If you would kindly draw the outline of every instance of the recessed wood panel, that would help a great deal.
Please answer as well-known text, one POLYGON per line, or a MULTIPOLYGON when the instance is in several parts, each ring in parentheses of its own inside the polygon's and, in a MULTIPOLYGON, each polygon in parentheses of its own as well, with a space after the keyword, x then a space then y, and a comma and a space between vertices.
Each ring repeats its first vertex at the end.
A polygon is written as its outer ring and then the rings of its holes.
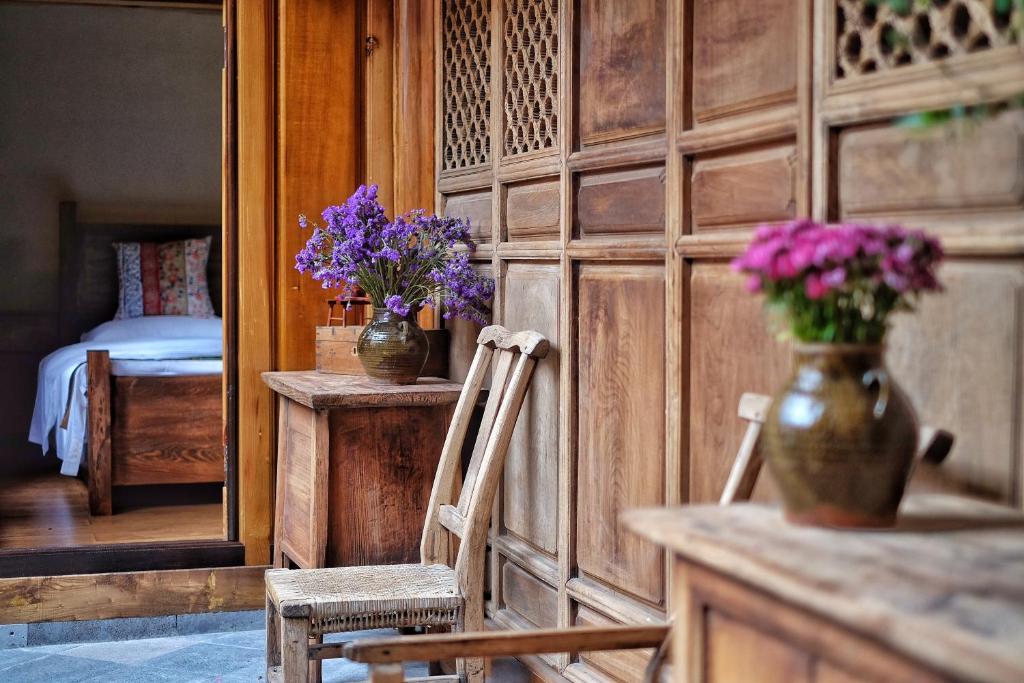
POLYGON ((554 628, 557 624, 557 591, 529 573, 510 562, 505 562, 502 571, 502 593, 506 606, 539 628, 554 628))
POLYGON ((950 430, 957 438, 952 452, 939 471, 943 478, 1002 500, 1011 501, 1018 495, 1022 452, 1020 425, 1024 423, 1024 409, 1020 400, 1024 339, 1024 266, 1018 262, 949 262, 939 273, 947 292, 940 295, 923 297, 916 314, 897 316, 889 339, 887 361, 894 377, 911 398, 922 423, 950 430))
POLYGON ((489 191, 449 195, 445 199, 445 215, 469 219, 472 238, 479 243, 488 243, 492 241, 492 214, 491 195, 489 191))
POLYGON ((664 503, 665 401, 664 274, 661 265, 589 265, 580 266, 578 281, 578 449, 577 551, 579 569, 619 589, 656 604, 664 596, 662 551, 621 528, 618 515, 627 509, 664 503))
MULTIPOLYGON (((478 323, 458 318, 444 321, 445 328, 449 330, 449 379, 464 383, 477 348, 477 339, 482 328, 478 323)), ((481 263, 473 266, 477 272, 493 278, 493 269, 489 263, 481 263)), ((489 386, 489 375, 485 382, 485 386, 489 386)), ((489 303, 493 306, 493 301, 489 303)))
POLYGON ((577 235, 581 237, 607 235, 640 234, 663 234, 665 222, 665 201, 664 170, 662 166, 584 175, 577 182, 577 235))
POLYGON ((350 408, 329 411, 330 453, 327 518, 326 566, 415 563, 419 558, 419 541, 422 529, 421 521, 425 515, 437 466, 444 443, 452 406, 350 408))
POLYGON ((720 0, 695 0, 693 12, 693 103, 695 117, 700 121, 795 99, 797 72, 797 55, 798 3, 787 0, 741 0, 733 3, 720 0))
POLYGON ((548 356, 537 364, 530 389, 519 416, 506 459, 504 495, 504 523, 508 531, 550 554, 556 553, 558 516, 559 388, 560 349, 558 324, 559 318, 560 264, 509 263, 504 282, 505 325, 514 330, 534 330, 544 335, 552 345, 548 356))
MULTIPOLYGON (((775 340, 762 311, 762 300, 745 291, 742 275, 735 275, 725 263, 701 264, 694 265, 691 286, 691 392, 689 424, 690 442, 690 502, 717 502, 726 481, 747 425, 737 414, 739 399, 745 391, 772 395, 788 376, 790 360, 789 348, 775 340)), ((762 498, 770 495, 767 470, 763 470, 755 492, 762 498)))
POLYGON ((692 214, 694 228, 697 232, 717 229, 747 227, 763 222, 784 221, 796 215, 795 176, 797 159, 795 149, 790 145, 752 153, 711 159, 698 159, 694 162, 692 180, 692 214))
POLYGON ((840 133, 838 143, 838 192, 841 215, 889 218, 896 212, 933 220, 951 216, 955 218, 953 229, 961 229, 984 212, 1017 212, 1007 216, 1019 232, 1024 201, 1024 112, 1016 110, 961 126, 941 126, 925 131, 893 126, 852 128, 840 133))
POLYGON ((507 187, 505 217, 508 241, 543 239, 557 239, 559 235, 560 203, 559 185, 557 180, 551 180, 513 185, 507 187))
POLYGON ((704 666, 704 676, 700 679, 712 683, 737 683, 741 681, 757 681, 761 683, 811 683, 811 655, 789 644, 713 610, 709 610, 705 621, 704 666))
POLYGON ((664 0, 582 0, 579 4, 579 134, 583 145, 643 134, 665 128, 665 80, 666 13, 664 0))
MULTIPOLYGON (((580 653, 580 659, 589 665, 612 676, 617 680, 626 681, 637 681, 641 680, 648 662, 654 654, 654 650, 644 649, 642 650, 603 651, 580 653)), ((579 606, 574 626, 580 627, 596 627, 617 625, 616 622, 593 610, 579 606)))

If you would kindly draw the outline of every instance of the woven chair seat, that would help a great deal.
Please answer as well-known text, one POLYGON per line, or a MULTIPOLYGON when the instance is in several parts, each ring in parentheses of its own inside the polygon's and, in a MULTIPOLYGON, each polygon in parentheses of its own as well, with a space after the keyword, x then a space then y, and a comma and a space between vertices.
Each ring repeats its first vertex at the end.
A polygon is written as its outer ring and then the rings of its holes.
POLYGON ((284 618, 307 617, 310 622, 310 635, 378 628, 392 628, 453 625, 459 622, 464 602, 457 589, 454 571, 445 565, 406 564, 383 566, 362 566, 307 570, 268 569, 266 576, 268 596, 284 618))

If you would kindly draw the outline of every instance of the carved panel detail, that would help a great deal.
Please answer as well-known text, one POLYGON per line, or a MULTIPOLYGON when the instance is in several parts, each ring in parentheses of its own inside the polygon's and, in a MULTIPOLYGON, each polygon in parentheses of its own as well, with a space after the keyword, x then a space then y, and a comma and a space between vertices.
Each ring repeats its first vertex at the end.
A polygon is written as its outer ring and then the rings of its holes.
POLYGON ((485 0, 445 0, 443 10, 443 131, 444 137, 443 170, 461 169, 486 164, 490 159, 490 4, 485 0))
POLYGON ((1024 11, 1020 3, 991 0, 963 0, 936 2, 907 2, 907 11, 897 11, 892 3, 875 0, 837 0, 835 9, 836 43, 835 77, 852 77, 891 69, 910 64, 924 63, 1009 45, 1014 42, 1014 26, 1020 23, 1024 11))
POLYGON ((558 127, 558 35, 557 0, 506 0, 504 32, 504 110, 505 118, 504 153, 509 156, 535 151, 556 146, 558 127))

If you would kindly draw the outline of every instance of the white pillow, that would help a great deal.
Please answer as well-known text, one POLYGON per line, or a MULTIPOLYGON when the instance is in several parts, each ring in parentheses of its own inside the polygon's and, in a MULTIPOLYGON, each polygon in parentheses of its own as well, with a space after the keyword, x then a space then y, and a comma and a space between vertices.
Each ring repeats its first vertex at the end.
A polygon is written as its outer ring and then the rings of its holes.
POLYGON ((222 320, 217 317, 200 318, 189 316, 170 315, 166 316, 160 315, 114 320, 102 324, 82 335, 81 342, 111 342, 153 338, 166 339, 198 338, 213 339, 222 337, 222 320))

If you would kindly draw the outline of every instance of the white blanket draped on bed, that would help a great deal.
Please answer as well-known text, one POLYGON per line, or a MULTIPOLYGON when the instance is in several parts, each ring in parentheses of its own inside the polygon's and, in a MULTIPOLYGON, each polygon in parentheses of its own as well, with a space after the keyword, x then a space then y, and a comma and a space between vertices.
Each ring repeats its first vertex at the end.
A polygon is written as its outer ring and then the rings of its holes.
POLYGON ((112 371, 114 375, 181 375, 216 374, 222 371, 221 319, 200 319, 177 316, 153 316, 148 318, 108 322, 85 334, 82 342, 59 349, 42 360, 39 369, 36 400, 28 440, 41 446, 44 454, 50 450, 50 436, 53 432, 57 456, 62 460, 61 473, 73 476, 77 474, 81 464, 86 435, 87 413, 87 389, 86 354, 87 350, 106 350, 110 352, 112 371))

